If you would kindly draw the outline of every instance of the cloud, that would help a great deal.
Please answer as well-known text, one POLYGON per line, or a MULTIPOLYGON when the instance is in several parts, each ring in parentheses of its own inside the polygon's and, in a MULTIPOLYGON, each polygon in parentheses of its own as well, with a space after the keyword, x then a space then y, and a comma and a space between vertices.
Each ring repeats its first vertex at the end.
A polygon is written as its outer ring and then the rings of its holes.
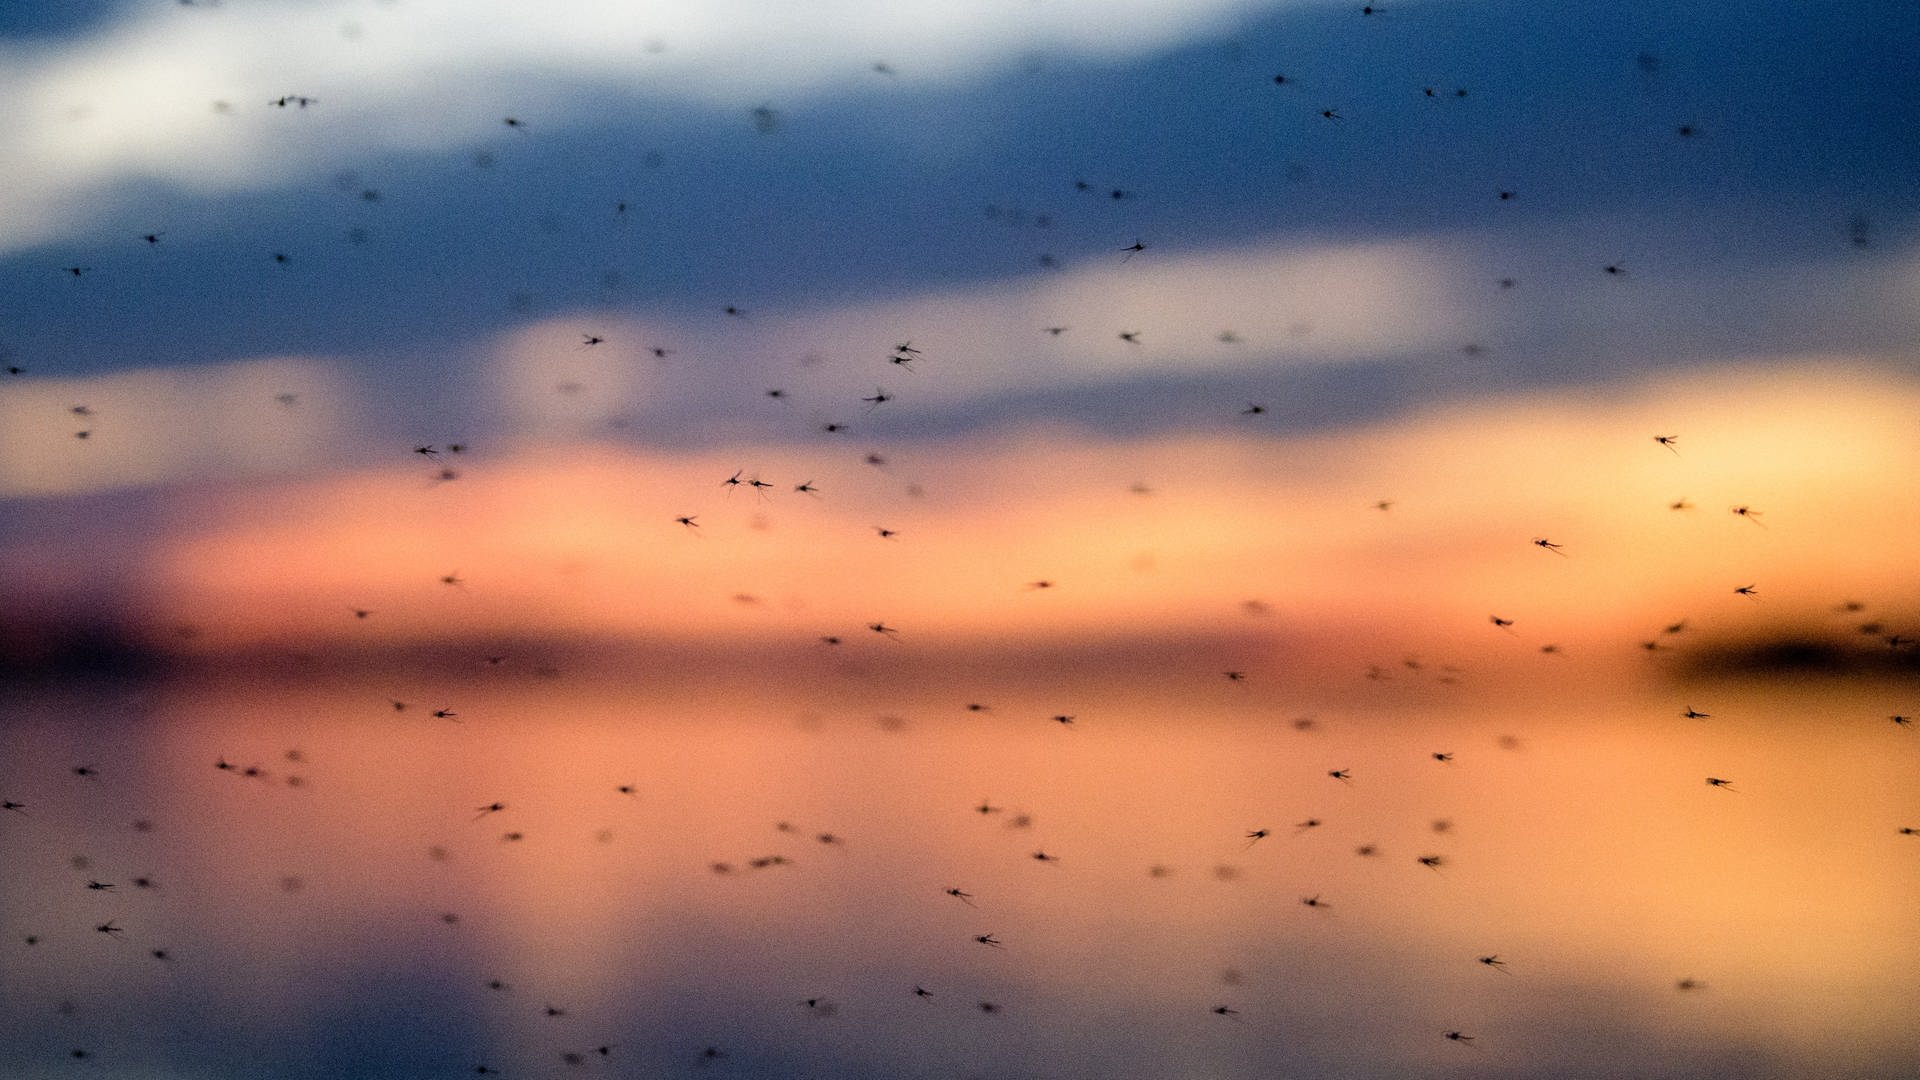
MULTIPOLYGON (((1196 379, 1237 371, 1254 373, 1451 350, 1480 330, 1485 320, 1452 284, 1462 278, 1443 246, 1411 242, 1301 245, 1268 244, 1168 253, 1149 250, 1126 262, 1117 251, 1103 264, 792 314, 754 314, 707 337, 707 344, 727 361, 721 378, 706 364, 684 363, 661 378, 650 408, 658 414, 685 413, 687 400, 724 394, 735 403, 768 387, 785 388, 807 409, 841 410, 821 419, 858 420, 860 398, 874 394, 876 381, 899 402, 892 410, 965 405, 1010 395, 1092 387, 1143 378, 1196 379), (886 363, 893 347, 906 342, 919 351, 905 366, 886 363)), ((580 339, 570 331, 552 335, 564 361, 580 339)), ((535 377, 527 375, 514 381, 516 401, 535 377)), ((544 365, 539 354, 527 354, 526 365, 544 365)))
POLYGON ((42 243, 85 226, 82 210, 129 182, 147 180, 201 193, 271 189, 301 175, 388 151, 415 152, 459 147, 501 135, 503 117, 517 114, 533 131, 604 120, 609 93, 740 112, 771 99, 787 105, 882 78, 872 67, 883 60, 896 77, 921 83, 982 77, 1038 50, 1110 59, 1165 47, 1214 31, 1253 6, 1245 0, 1200 0, 1174 6, 1149 0, 890 4, 869 0, 835 0, 787 10, 751 2, 628 4, 586 0, 535 5, 433 0, 370 7, 360 0, 200 9, 148 8, 86 37, 41 49, 0 46, 0 96, 9 102, 9 119, 0 125, 0 155, 10 162, 10 182, 0 198, 0 253, 42 243), (287 94, 316 99, 310 108, 269 105, 287 94))
POLYGON ((0 386, 0 496, 69 495, 193 479, 313 469, 345 446, 356 401, 350 385, 327 363, 313 359, 281 358, 193 368, 137 370, 83 379, 37 379, 0 386))

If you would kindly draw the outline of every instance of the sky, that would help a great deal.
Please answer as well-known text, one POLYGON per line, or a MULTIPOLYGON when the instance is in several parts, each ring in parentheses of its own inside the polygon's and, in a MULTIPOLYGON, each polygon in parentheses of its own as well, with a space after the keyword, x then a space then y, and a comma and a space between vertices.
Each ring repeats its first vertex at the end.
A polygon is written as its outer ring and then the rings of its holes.
POLYGON ((1920 956, 1898 942, 1920 811, 1911 758, 1920 631, 1920 87, 1920 18, 1902 4, 1010 0, 822 3, 413 0, 46 1, 0 5, 0 792, 1 1064, 18 1076, 468 1075, 1215 1076, 1882 1076, 1920 1067, 1904 1017, 1920 956))

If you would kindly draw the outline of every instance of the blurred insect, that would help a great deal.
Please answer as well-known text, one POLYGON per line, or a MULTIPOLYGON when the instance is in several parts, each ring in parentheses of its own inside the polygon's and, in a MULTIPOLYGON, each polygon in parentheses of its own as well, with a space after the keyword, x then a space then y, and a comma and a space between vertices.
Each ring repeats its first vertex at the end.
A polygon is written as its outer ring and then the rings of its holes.
POLYGON ((1505 971, 1506 963, 1496 954, 1477 957, 1479 963, 1490 968, 1501 971, 1504 973, 1511 974, 1505 971))
POLYGON ((944 890, 945 894, 958 899, 969 906, 973 906, 973 894, 968 893, 956 887, 949 887, 944 890))
POLYGON ((1764 524, 1758 520, 1763 513, 1744 504, 1730 506, 1730 512, 1764 528, 1764 524))
POLYGON ((1677 445, 1676 445, 1678 436, 1666 435, 1657 435, 1652 437, 1655 442, 1668 449, 1678 457, 1677 445))
POLYGON ((1707 785, 1715 788, 1732 791, 1732 781, 1723 778, 1713 777, 1707 777, 1705 781, 1707 785))
POLYGON ((1565 556, 1562 549, 1563 545, 1553 542, 1546 538, 1542 537, 1534 537, 1532 543, 1536 546, 1560 555, 1565 556))
POLYGON ((992 947, 1001 947, 1003 944, 990 933, 973 936, 973 940, 980 944, 992 947))

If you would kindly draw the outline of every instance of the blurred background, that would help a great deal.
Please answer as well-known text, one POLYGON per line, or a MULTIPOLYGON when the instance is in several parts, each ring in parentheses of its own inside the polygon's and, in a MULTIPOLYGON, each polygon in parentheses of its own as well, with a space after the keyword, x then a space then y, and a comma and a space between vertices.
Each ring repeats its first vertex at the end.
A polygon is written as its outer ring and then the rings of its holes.
POLYGON ((1899 73, 1920 47, 1920 19, 1901 5, 1122 2, 502 4, 428 0, 10 3, 0 25, 0 801, 0 1064, 10 1076, 1684 1077, 1879 1077, 1920 1071, 1910 899, 1920 888, 1920 495, 1920 91, 1899 73))

